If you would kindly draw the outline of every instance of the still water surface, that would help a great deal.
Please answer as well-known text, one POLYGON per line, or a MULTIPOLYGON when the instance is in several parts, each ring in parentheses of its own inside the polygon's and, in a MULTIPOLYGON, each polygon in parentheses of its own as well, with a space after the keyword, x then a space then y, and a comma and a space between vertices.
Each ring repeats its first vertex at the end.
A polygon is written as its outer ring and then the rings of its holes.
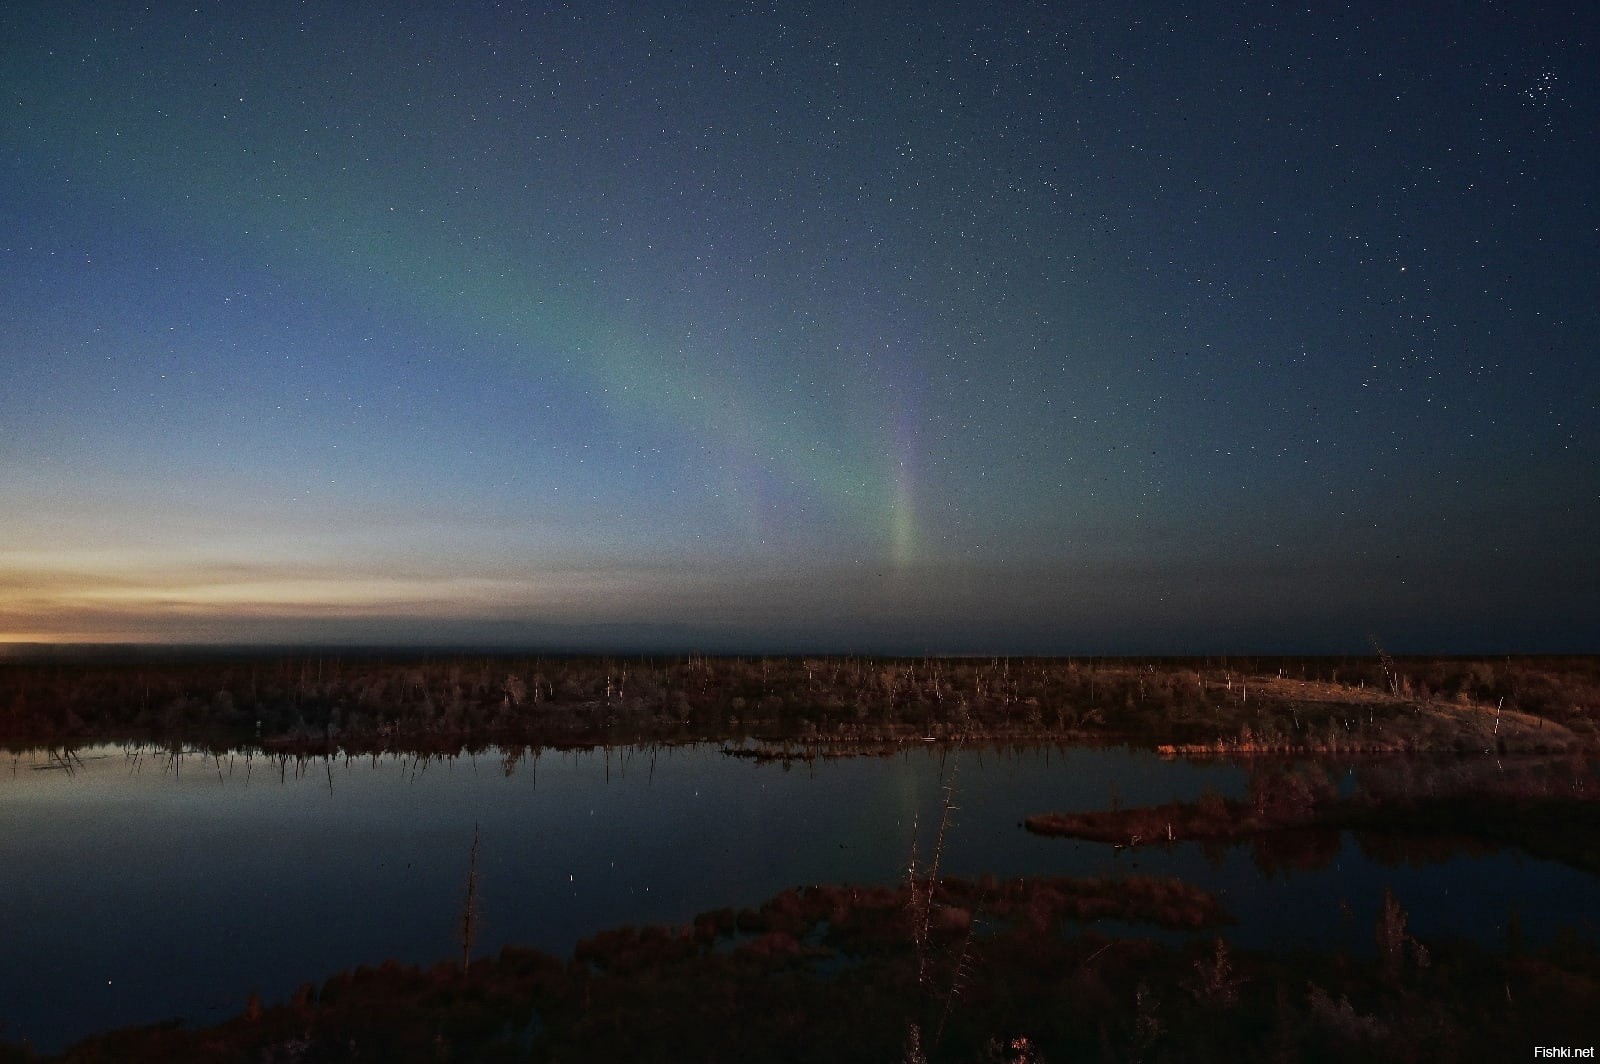
POLYGON ((455 935, 475 828, 479 832, 480 954, 517 943, 565 956, 580 938, 623 924, 682 923, 711 908, 757 904, 792 886, 824 882, 887 883, 902 879, 915 822, 927 847, 939 817, 942 780, 954 780, 957 802, 943 865, 953 875, 1178 875, 1218 893, 1240 923, 1225 933, 1239 945, 1285 948, 1301 944, 1369 952, 1384 886, 1393 886, 1419 939, 1453 933, 1498 942, 1513 908, 1536 941, 1572 924, 1593 937, 1600 883, 1578 871, 1511 852, 1390 866, 1369 859, 1347 836, 1325 868, 1266 874, 1243 847, 1207 853, 1195 844, 1117 853, 1104 845, 1031 836, 1019 824, 1033 813, 1194 799, 1207 788, 1237 797, 1247 778, 1238 765, 1177 763, 1122 749, 939 750, 917 746, 890 758, 850 758, 784 766, 725 757, 714 744, 420 760, 407 756, 305 761, 92 748, 67 763, 47 752, 4 756, 0 768, 0 1038, 54 1051, 96 1030, 174 1018, 207 1024, 237 1013, 254 991, 270 1002, 342 969, 392 958, 425 965, 460 955, 455 935))

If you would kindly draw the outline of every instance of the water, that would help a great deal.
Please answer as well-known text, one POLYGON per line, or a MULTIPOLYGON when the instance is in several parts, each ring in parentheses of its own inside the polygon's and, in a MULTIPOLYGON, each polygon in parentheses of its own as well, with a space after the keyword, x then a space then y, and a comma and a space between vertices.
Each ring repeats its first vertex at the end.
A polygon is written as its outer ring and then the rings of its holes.
POLYGON ((304 761, 95 748, 66 763, 46 752, 7 756, 0 769, 0 1038, 52 1052, 94 1031, 173 1018, 208 1024, 239 1012, 253 992, 270 1003, 344 968, 391 958, 425 965, 460 957, 457 931, 474 832, 478 832, 481 926, 474 952, 484 955, 513 942, 565 956, 580 938, 621 924, 684 923, 706 909, 756 904, 792 886, 825 882, 895 882, 903 877, 915 822, 926 858, 940 814, 941 780, 954 780, 956 801, 943 866, 952 875, 1179 875, 1218 893, 1240 922, 1225 934, 1245 946, 1310 945, 1368 951, 1384 887, 1393 886, 1419 939, 1455 933, 1497 942, 1514 906, 1533 941, 1600 910, 1600 887, 1582 872, 1508 852, 1396 867, 1377 863, 1348 838, 1334 839, 1321 868, 1265 873, 1246 847, 1207 851, 1194 844, 1116 853, 1104 845, 1031 836, 1019 824, 1033 813, 1194 799, 1208 787, 1231 797, 1242 793, 1247 773, 1236 765, 1166 762, 1144 753, 1113 749, 939 750, 918 745, 895 757, 822 760, 789 766, 725 757, 715 745, 420 759, 396 757, 304 761))

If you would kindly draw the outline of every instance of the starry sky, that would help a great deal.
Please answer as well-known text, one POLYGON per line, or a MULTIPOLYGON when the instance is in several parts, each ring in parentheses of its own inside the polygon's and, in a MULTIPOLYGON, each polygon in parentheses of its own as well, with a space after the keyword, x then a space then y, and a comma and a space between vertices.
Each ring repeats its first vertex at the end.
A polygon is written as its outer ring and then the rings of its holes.
POLYGON ((1373 633, 1395 652, 1599 651, 1600 601, 1600 9, 1591 3, 1364 4, 1050 3, 118 3, 11 0, 0 22, 0 642, 238 642, 936 653, 1357 652, 1373 633))

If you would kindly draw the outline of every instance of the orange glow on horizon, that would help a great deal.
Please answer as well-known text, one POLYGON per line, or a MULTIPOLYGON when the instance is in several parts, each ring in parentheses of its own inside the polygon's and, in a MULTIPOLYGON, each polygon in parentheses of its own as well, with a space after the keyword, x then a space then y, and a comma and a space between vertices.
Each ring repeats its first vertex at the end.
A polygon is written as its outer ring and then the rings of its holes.
POLYGON ((0 644, 255 642, 324 638, 330 631, 345 639, 360 639, 364 633, 445 625, 447 630, 464 630, 478 624, 535 623, 603 623, 629 608, 649 608, 681 594, 686 573, 647 565, 500 563, 450 559, 430 565, 373 557, 323 557, 286 562, 197 555, 168 548, 147 551, 111 549, 0 552, 0 644))

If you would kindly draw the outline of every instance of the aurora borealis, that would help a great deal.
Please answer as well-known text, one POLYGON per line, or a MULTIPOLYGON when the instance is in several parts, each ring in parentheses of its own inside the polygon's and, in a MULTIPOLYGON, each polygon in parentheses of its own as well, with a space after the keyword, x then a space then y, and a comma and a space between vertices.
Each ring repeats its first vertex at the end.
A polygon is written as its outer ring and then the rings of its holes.
POLYGON ((1291 12, 1272 5, 808 4, 123 5, 23 2, 0 12, 0 641, 340 643, 1004 653, 1347 651, 1377 632, 1397 652, 1594 651, 1599 587, 1600 13, 1588 6, 1382 5, 1291 12))

